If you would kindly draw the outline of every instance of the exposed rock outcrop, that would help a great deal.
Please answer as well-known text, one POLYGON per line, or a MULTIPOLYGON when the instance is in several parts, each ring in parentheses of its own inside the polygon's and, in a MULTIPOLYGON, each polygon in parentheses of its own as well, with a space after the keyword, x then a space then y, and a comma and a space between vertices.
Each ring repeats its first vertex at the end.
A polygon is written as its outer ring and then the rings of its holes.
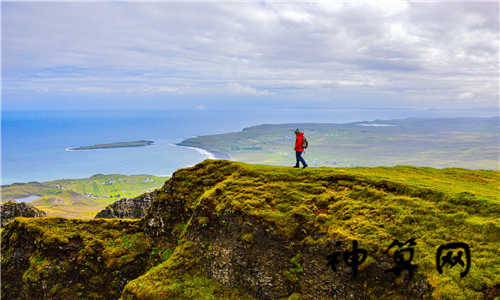
POLYGON ((141 218, 145 216, 148 210, 151 205, 152 199, 152 193, 146 193, 137 197, 130 199, 125 198, 115 202, 108 206, 100 212, 96 214, 95 218, 141 218))
POLYGON ((22 202, 20 203, 12 202, 8 202, 1 205, 1 225, 2 227, 16 217, 42 217, 46 216, 46 213, 28 204, 22 202))

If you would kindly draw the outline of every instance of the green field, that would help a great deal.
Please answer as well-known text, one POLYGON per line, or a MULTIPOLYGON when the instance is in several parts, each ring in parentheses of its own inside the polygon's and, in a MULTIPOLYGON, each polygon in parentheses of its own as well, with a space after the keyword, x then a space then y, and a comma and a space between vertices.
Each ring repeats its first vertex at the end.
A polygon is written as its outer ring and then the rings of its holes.
POLYGON ((187 139, 180 145, 199 147, 229 154, 234 160, 252 163, 262 163, 274 165, 295 165, 295 156, 293 146, 295 141, 294 130, 299 127, 305 134, 309 142, 309 147, 303 155, 310 166, 384 166, 403 165, 426 166, 439 168, 454 167, 477 169, 500 169, 500 135, 499 118, 457 118, 455 119, 419 119, 389 120, 343 124, 316 124, 312 123, 298 124, 262 125, 246 128, 239 132, 204 136, 187 139))
POLYGON ((93 218, 95 214, 106 206, 122 198, 131 198, 160 187, 169 178, 149 175, 130 175, 110 174, 108 175, 98 174, 89 178, 75 179, 65 179, 42 182, 18 183, 10 185, 2 186, 1 190, 2 194, 1 201, 4 202, 35 195, 41 197, 31 202, 36 207, 45 211, 51 216, 93 218))

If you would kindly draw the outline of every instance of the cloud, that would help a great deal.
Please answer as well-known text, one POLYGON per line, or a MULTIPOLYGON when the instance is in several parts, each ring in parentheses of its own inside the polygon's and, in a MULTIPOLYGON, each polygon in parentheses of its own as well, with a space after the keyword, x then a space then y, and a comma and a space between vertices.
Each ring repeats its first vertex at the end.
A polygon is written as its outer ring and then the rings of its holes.
MULTIPOLYGON (((57 93, 215 95, 230 97, 241 95, 260 97, 291 96, 311 99, 319 95, 323 100, 340 91, 355 98, 362 92, 399 98, 403 101, 420 101, 451 106, 468 100, 475 105, 498 105, 498 61, 499 27, 497 2, 422 2, 394 0, 383 4, 371 1, 342 2, 338 1, 296 2, 174 2, 152 3, 121 2, 61 3, 7 2, 2 4, 2 53, 3 89, 7 96, 16 94, 57 93)), ((16 100, 5 97, 4 102, 16 100)))
POLYGON ((226 85, 227 90, 231 92, 233 92, 237 94, 260 95, 270 95, 269 91, 265 90, 259 90, 253 87, 249 86, 245 86, 241 84, 237 83, 230 83, 226 85))

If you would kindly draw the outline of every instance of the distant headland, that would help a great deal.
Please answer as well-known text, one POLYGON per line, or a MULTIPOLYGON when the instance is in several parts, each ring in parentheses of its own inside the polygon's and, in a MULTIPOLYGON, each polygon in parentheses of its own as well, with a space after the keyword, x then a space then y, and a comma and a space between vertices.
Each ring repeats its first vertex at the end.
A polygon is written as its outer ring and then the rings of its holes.
POLYGON ((119 142, 103 144, 98 144, 89 146, 71 147, 66 149, 67 151, 82 150, 106 149, 114 148, 133 147, 138 147, 150 145, 154 143, 154 141, 142 140, 138 140, 140 141, 119 142))

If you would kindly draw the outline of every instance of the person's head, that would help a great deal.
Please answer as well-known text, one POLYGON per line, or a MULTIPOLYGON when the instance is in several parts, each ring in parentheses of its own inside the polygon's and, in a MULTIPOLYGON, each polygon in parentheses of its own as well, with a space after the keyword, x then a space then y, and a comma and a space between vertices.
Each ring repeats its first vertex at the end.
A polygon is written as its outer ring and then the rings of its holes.
POLYGON ((298 134, 300 132, 298 128, 295 130, 295 134, 298 134))

